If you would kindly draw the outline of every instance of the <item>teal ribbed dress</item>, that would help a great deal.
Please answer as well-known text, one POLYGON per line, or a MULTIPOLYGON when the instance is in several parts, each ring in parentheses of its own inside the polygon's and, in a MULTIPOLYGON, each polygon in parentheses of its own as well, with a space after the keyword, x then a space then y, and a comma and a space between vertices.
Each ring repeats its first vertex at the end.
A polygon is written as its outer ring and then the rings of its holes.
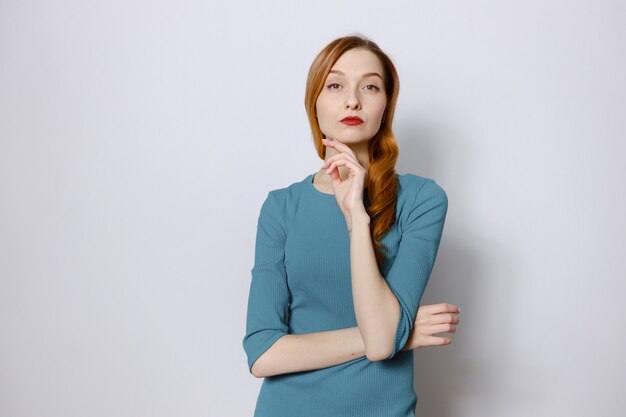
MULTIPOLYGON (((380 272, 399 301, 401 310, 392 352, 389 359, 373 362, 364 357, 321 369, 264 377, 253 417, 413 417, 418 397, 413 388, 413 350, 402 351, 412 330, 417 311, 436 258, 447 212, 448 199, 445 192, 434 180, 408 173, 395 175, 399 183, 396 207, 396 222, 381 240, 389 250, 380 272)), ((346 222, 333 194, 322 193, 313 184, 313 173, 301 181, 269 192, 260 210, 257 228, 254 265, 252 269, 247 311, 246 332, 243 341, 249 372, 256 360, 281 337, 287 334, 304 334, 357 326, 351 290, 350 245, 346 222)), ((365 189, 364 204, 368 208, 369 202, 365 189)))

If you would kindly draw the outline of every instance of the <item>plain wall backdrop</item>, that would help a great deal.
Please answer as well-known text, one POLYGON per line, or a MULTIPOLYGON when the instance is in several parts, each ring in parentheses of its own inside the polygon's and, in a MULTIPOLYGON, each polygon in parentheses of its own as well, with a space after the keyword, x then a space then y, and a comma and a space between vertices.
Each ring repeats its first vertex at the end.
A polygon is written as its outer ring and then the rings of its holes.
POLYGON ((416 350, 415 385, 418 417, 496 417, 620 415, 624 412, 625 359, 626 221, 626 3, 618 0, 313 2, 107 1, 0 0, 0 414, 4 417, 251 416, 262 380, 249 375, 242 343, 258 213, 269 190, 287 186, 318 170, 322 162, 315 153, 304 108, 305 76, 314 57, 331 39, 357 32, 377 42, 393 58, 400 75, 400 95, 393 125, 401 151, 396 171, 434 178, 449 194, 449 210, 437 262, 422 304, 446 301, 461 306, 461 320, 452 345, 416 350))

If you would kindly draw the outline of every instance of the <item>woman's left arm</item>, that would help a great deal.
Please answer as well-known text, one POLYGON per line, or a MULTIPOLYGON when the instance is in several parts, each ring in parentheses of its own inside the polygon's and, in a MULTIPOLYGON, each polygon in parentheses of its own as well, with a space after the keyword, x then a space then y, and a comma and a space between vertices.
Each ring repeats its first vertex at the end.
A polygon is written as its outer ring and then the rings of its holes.
POLYGON ((432 180, 428 180, 420 187, 407 215, 403 216, 401 226, 402 234, 396 258, 386 277, 382 277, 376 262, 370 232, 370 218, 364 210, 357 210, 352 213, 348 226, 350 234, 350 250, 353 302, 358 326, 361 331, 368 359, 372 361, 390 359, 402 350, 410 336, 422 296, 429 279, 434 264, 440 241, 447 212, 448 201, 445 191, 432 180))
POLYGON ((403 203, 404 212, 400 216, 401 239, 395 259, 386 277, 381 276, 375 257, 370 231, 370 219, 364 206, 362 193, 366 170, 359 162, 351 148, 336 140, 322 139, 323 144, 334 148, 338 153, 327 159, 322 166, 330 176, 337 201, 346 218, 350 239, 350 258, 353 301, 357 325, 361 333, 367 358, 372 361, 391 359, 406 345, 412 331, 422 295, 428 282, 436 257, 447 212, 448 202, 446 192, 432 179, 423 180, 413 176, 407 178, 407 193, 403 195, 410 200, 403 203), (349 179, 344 180, 339 174, 340 165, 348 169, 349 179))

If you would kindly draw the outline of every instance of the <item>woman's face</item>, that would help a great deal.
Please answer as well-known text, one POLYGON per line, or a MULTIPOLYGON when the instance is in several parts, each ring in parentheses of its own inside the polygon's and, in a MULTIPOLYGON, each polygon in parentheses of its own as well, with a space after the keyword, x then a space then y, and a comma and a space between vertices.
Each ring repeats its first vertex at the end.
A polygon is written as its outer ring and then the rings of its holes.
POLYGON ((334 64, 316 101, 316 111, 320 128, 325 137, 335 139, 347 144, 354 144, 368 141, 378 132, 386 105, 386 96, 383 80, 383 68, 377 56, 368 50, 360 48, 356 48, 344 52, 334 64), (357 116, 364 122, 360 124, 346 124, 341 121, 348 116, 357 116))

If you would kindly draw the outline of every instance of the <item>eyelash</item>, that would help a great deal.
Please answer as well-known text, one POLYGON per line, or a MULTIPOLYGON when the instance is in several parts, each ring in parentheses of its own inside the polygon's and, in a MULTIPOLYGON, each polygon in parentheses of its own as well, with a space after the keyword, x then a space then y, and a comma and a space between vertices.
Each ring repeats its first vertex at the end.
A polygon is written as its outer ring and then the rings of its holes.
MULTIPOLYGON (((373 86, 374 87, 376 91, 380 91, 380 88, 377 86, 373 84, 369 84, 365 87, 369 86, 373 86)), ((333 88, 329 88, 334 85, 338 85, 338 83, 332 83, 328 85, 327 84, 327 88, 331 89, 333 88)))

